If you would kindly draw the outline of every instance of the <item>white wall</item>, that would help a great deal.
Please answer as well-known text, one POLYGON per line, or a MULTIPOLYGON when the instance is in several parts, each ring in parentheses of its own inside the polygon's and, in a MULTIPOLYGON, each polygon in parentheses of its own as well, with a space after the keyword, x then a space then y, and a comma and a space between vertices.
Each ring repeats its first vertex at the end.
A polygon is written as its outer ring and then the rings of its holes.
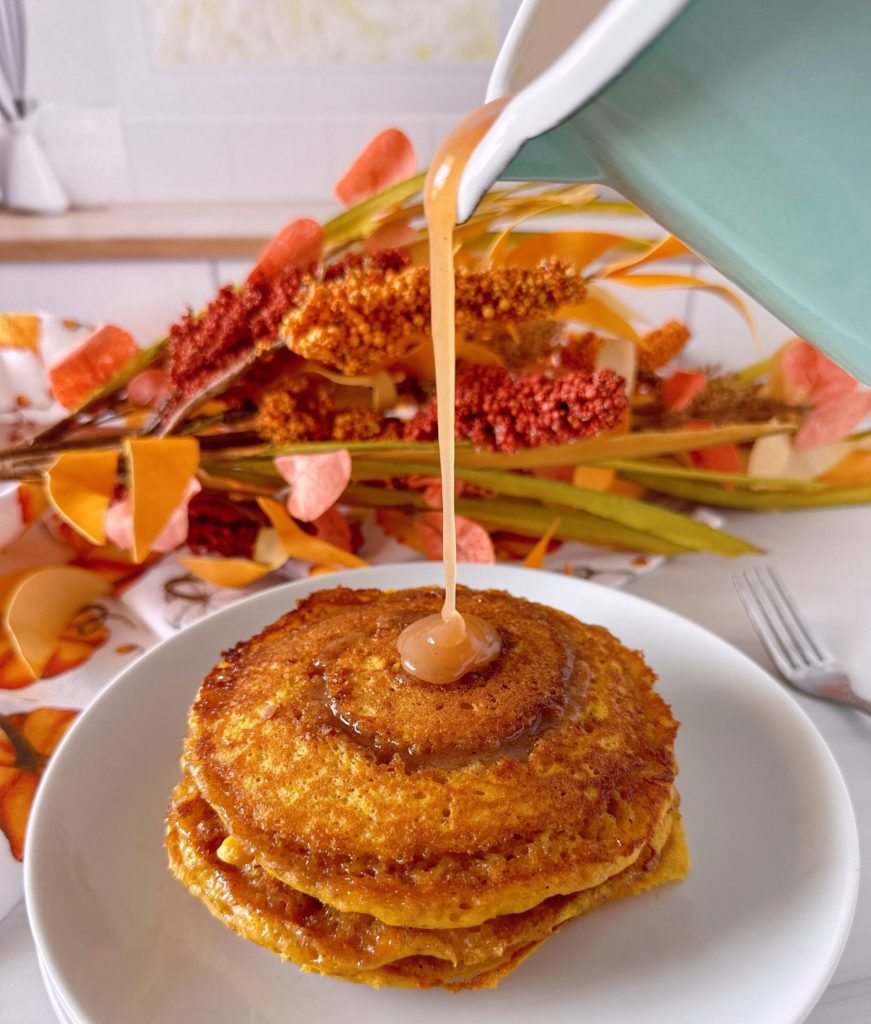
MULTIPOLYGON (((300 46, 288 57, 280 48, 251 55, 240 42, 241 58, 225 54, 179 63, 160 51, 158 15, 182 6, 174 0, 28 0, 30 94, 43 101, 119 106, 123 115, 130 165, 130 198, 144 200, 323 199, 331 194, 332 185, 353 154, 379 129, 394 124, 409 133, 424 165, 439 138, 457 117, 482 101, 490 66, 489 59, 421 59, 418 45, 407 56, 398 27, 389 38, 393 52, 361 61, 350 37, 345 42, 354 60, 344 59, 342 45, 333 60, 299 61, 300 46)), ((434 12, 426 31, 445 53, 458 46, 451 23, 470 19, 493 28, 492 44, 481 43, 472 54, 496 50, 520 0, 432 0, 418 9, 434 12)), ((310 5, 309 12, 355 9, 373 15, 391 4, 405 12, 409 0, 295 0, 186 0, 186 9, 251 14, 254 47, 254 15, 262 11, 287 14, 310 5)), ((352 32, 352 22, 340 23, 331 33, 352 32)), ((245 31, 245 17, 237 17, 232 31, 245 31)))

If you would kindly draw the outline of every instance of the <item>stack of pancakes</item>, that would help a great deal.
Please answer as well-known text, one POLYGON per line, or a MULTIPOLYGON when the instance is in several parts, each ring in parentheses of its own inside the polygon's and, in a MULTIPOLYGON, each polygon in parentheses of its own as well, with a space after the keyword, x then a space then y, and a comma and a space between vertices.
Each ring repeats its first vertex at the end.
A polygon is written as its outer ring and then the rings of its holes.
POLYGON ((585 625, 563 613, 497 591, 459 590, 459 607, 496 625, 504 647, 496 661, 448 686, 431 685, 404 674, 395 648, 398 635, 409 622, 440 609, 444 594, 434 588, 391 592, 339 589, 318 592, 257 636, 229 651, 204 681, 191 712, 181 780, 171 799, 166 839, 172 871, 229 928, 309 970, 370 984, 458 989, 492 987, 566 921, 602 904, 686 875, 689 861, 678 812, 673 745, 678 724, 653 687, 655 677, 643 660, 601 627, 585 625))

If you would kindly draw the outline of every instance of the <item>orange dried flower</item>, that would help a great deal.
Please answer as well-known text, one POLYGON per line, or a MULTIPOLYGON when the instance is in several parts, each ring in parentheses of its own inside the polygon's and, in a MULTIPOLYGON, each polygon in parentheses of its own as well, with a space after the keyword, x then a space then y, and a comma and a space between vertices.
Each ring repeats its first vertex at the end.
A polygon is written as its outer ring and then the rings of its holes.
POLYGON ((336 440, 343 441, 398 438, 402 434, 398 420, 385 417, 379 412, 365 408, 336 409, 333 385, 317 375, 304 374, 288 378, 260 398, 256 424, 258 434, 276 446, 300 441, 315 441, 336 440))
POLYGON ((334 404, 329 384, 321 379, 308 374, 287 378, 280 386, 264 394, 260 400, 256 424, 257 433, 273 444, 278 445, 301 440, 323 441, 331 438, 334 404))
MULTIPOLYGON (((318 360, 349 375, 374 371, 407 354, 429 336, 430 320, 429 268, 425 267, 384 268, 365 260, 311 286, 304 301, 287 316, 281 332, 291 350, 307 358, 318 360)), ((583 282, 568 265, 554 261, 534 268, 504 267, 482 272, 459 267, 456 274, 456 323, 461 332, 481 324, 519 324, 544 319, 565 303, 581 301, 585 290, 583 282)))
POLYGON ((567 344, 557 352, 556 357, 559 366, 564 369, 579 372, 592 373, 595 369, 596 358, 604 342, 602 338, 591 330, 583 333, 573 332, 569 334, 567 344))
MULTIPOLYGON (((514 375, 499 367, 478 365, 469 367, 458 374, 456 386, 456 437, 473 441, 476 447, 512 452, 520 448, 569 442, 580 438, 593 436, 616 425, 622 417, 628 405, 624 380, 611 370, 599 370, 592 374, 578 372, 555 378, 534 374, 514 375)), ((433 440, 437 434, 437 410, 434 402, 407 423, 405 437, 411 440, 433 440)))
POLYGON ((690 331, 685 325, 676 320, 672 320, 643 336, 642 343, 638 347, 638 366, 641 371, 652 372, 664 366, 676 357, 690 339, 690 331))

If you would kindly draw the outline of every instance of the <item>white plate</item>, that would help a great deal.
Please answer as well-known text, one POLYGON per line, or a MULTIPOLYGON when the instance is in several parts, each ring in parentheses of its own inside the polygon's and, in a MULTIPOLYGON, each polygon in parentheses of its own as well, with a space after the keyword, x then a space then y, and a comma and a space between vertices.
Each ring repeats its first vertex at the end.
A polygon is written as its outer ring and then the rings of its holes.
POLYGON ((62 998, 56 987, 55 983, 43 961, 41 956, 37 954, 38 965, 43 982, 50 1002, 57 1018, 60 1024, 78 1024, 63 1003, 62 998))
POLYGON ((808 1013, 829 980, 848 933, 858 887, 857 828, 846 789, 831 754, 807 717, 764 670, 718 638, 672 613, 623 593, 555 574, 496 566, 461 566, 461 581, 477 587, 499 586, 607 626, 629 645, 643 650, 661 678, 661 689, 683 723, 678 744, 682 806, 695 867, 687 881, 604 908, 566 927, 493 992, 451 994, 365 988, 306 974, 226 930, 168 874, 162 842, 164 810, 176 780, 187 711, 199 682, 226 647, 253 634, 315 589, 336 585, 402 587, 440 582, 441 566, 433 563, 367 568, 272 589, 212 615, 145 655, 114 681, 77 722, 52 760, 33 810, 26 863, 26 898, 35 940, 68 1015, 84 1024, 213 1023, 313 1021, 364 1024, 435 1024, 449 1018, 456 1024, 586 1021, 619 1024, 794 1024, 808 1013))

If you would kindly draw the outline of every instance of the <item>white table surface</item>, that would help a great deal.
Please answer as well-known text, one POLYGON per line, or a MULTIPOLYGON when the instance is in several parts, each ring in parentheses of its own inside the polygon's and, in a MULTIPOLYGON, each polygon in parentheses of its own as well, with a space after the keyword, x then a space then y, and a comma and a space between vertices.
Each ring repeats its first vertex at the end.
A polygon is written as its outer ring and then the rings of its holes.
MULTIPOLYGON (((728 526, 766 549, 806 613, 847 667, 858 690, 871 699, 871 631, 868 614, 871 591, 871 511, 866 507, 772 514, 730 514, 728 526)), ((767 658, 753 633, 730 583, 730 572, 757 559, 724 560, 713 556, 686 556, 635 582, 632 592, 663 605, 707 627, 767 666, 767 658)), ((796 694, 830 746, 844 774, 855 808, 864 863, 871 860, 871 718, 796 694)), ((871 883, 866 873, 860 884, 859 900, 852 932, 829 989, 808 1019, 811 1024, 857 1024, 871 1020, 871 883)), ((42 985, 23 906, 19 905, 0 925, 0 1024, 49 1024, 55 1019, 42 985)), ((674 1024, 699 1024, 700 1020, 674 1024)))

